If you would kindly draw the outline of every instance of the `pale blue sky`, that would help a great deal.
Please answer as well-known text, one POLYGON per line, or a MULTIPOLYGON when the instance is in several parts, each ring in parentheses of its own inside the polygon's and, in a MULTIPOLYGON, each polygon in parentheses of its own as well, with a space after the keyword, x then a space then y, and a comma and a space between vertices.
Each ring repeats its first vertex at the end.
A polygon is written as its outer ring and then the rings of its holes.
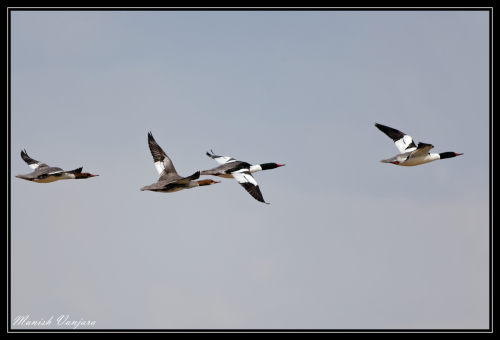
POLYGON ((32 322, 70 314, 70 320, 95 320, 95 328, 260 328, 381 329, 488 328, 489 102, 489 16, 487 11, 12 11, 11 16, 11 316, 30 315, 32 322), (286 167, 254 174, 268 205, 257 202, 233 180, 223 179, 221 184, 169 194, 142 192, 138 189, 159 179, 146 141, 149 130, 174 163, 181 176, 218 165, 204 154, 207 150, 254 164, 271 162, 284 163, 286 167), (408 168, 378 162, 399 153, 392 141, 374 126, 375 122, 394 127, 412 136, 416 142, 433 143, 433 152, 457 151, 465 156, 408 168), (85 180, 37 184, 12 177, 32 171, 19 156, 22 148, 34 159, 69 170, 79 167, 100 177, 85 180))

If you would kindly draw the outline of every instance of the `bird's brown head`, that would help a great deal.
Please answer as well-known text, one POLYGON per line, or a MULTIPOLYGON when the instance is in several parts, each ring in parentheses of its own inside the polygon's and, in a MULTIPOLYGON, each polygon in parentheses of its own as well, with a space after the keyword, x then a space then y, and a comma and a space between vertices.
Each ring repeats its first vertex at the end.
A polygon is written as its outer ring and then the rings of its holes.
POLYGON ((85 179, 87 178, 99 176, 100 175, 95 175, 88 173, 78 173, 80 174, 75 174, 75 179, 85 179))
POLYGON ((211 185, 213 184, 220 183, 220 181, 214 181, 209 179, 207 180, 203 180, 197 181, 198 185, 201 186, 211 185))

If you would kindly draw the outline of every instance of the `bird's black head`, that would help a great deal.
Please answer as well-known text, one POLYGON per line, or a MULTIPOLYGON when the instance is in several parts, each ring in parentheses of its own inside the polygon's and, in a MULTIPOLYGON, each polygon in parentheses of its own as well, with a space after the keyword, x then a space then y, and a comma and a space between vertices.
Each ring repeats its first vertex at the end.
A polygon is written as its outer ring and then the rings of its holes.
POLYGON ((442 153, 438 154, 440 155, 440 159, 443 159, 455 157, 461 155, 463 155, 463 153, 447 152, 442 153))
POLYGON ((286 164, 269 163, 260 164, 260 165, 263 171, 264 170, 274 169, 278 167, 284 166, 286 164))

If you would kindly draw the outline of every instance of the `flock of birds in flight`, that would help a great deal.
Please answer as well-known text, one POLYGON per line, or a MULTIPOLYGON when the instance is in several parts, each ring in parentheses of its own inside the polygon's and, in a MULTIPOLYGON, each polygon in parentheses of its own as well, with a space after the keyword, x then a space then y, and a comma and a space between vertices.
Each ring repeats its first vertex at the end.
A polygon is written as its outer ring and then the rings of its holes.
MULTIPOLYGON (((209 170, 199 171, 188 177, 183 177, 178 174, 171 160, 157 143, 149 131, 148 136, 148 143, 155 165, 160 177, 156 183, 142 187, 140 191, 149 191, 165 193, 169 193, 201 186, 213 185, 221 182, 210 180, 198 180, 201 175, 208 175, 226 178, 234 178, 252 197, 261 202, 268 204, 264 200, 258 184, 252 174, 258 171, 274 169, 285 165, 274 163, 266 163, 254 165, 225 156, 220 156, 207 152, 207 155, 219 163, 219 166, 209 170)), ((393 140, 400 153, 392 158, 383 160, 380 162, 404 166, 416 166, 437 160, 455 157, 463 154, 454 152, 434 153, 429 152, 434 146, 430 144, 422 143, 415 144, 411 137, 398 130, 376 123, 374 125, 393 140)), ((14 176, 18 178, 39 183, 49 183, 66 179, 82 179, 99 176, 88 173, 82 173, 82 167, 69 171, 56 167, 51 167, 44 163, 35 160, 28 156, 25 149, 21 153, 22 158, 34 171, 30 174, 14 176)))

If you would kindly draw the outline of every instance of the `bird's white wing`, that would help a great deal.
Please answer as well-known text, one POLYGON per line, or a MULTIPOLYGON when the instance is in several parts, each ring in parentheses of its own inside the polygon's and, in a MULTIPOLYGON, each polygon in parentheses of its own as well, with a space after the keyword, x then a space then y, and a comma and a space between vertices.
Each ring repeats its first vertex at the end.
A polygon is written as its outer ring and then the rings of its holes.
POLYGON ((243 186, 248 193, 257 200, 264 203, 269 204, 264 201, 262 194, 258 185, 255 179, 251 174, 248 169, 242 169, 231 173, 241 186, 243 186))
POLYGON ((416 150, 418 148, 413 141, 412 137, 400 131, 390 127, 375 123, 375 126, 393 140, 400 153, 404 153, 416 150))
POLYGON ((211 149, 212 154, 211 154, 207 152, 206 154, 217 162, 222 165, 225 164, 236 162, 237 160, 231 157, 225 156, 219 156, 214 154, 212 150, 211 149))

